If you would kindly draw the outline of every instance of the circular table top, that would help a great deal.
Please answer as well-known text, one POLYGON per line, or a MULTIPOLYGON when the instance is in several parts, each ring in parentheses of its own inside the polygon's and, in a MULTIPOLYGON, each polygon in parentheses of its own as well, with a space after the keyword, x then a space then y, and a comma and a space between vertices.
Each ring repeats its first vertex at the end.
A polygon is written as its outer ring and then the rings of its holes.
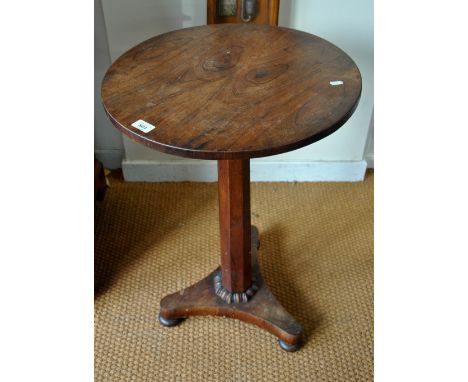
POLYGON ((349 56, 332 44, 316 36, 291 29, 252 24, 216 24, 184 29, 157 36, 132 48, 115 61, 104 77, 101 94, 104 107, 113 124, 127 136, 150 147, 170 154, 201 159, 242 159, 272 155, 296 149, 319 140, 334 132, 347 121, 356 107, 361 93, 361 77, 358 68, 349 56))

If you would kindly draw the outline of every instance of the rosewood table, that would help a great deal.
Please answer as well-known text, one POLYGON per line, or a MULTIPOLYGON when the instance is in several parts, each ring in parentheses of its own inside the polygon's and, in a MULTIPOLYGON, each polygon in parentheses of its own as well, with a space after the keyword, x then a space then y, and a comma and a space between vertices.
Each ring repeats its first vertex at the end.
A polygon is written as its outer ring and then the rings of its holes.
POLYGON ((174 326, 186 317, 197 315, 215 315, 235 318, 257 325, 278 337, 281 348, 287 351, 296 351, 300 345, 301 326, 277 301, 262 278, 256 257, 259 246, 258 230, 250 224, 250 190, 249 159, 283 153, 316 142, 332 133, 345 123, 355 110, 361 94, 361 78, 359 70, 351 58, 336 46, 316 36, 295 30, 264 25, 216 24, 170 32, 148 40, 132 48, 115 61, 106 74, 102 84, 102 101, 109 118, 118 129, 132 139, 156 150, 185 157, 218 161, 219 213, 221 252, 221 266, 195 285, 163 298, 158 319, 163 326, 174 326))

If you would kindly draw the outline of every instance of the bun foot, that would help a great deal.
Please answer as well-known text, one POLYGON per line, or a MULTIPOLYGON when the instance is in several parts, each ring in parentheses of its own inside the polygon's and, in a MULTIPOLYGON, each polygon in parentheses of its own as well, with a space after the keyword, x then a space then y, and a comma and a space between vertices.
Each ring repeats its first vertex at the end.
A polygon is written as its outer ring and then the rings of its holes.
POLYGON ((298 342, 294 344, 289 344, 280 339, 278 339, 278 342, 281 348, 286 351, 289 352, 294 352, 300 349, 301 344, 298 340, 298 342))
POLYGON ((158 317, 160 324, 166 327, 172 327, 177 325, 181 322, 184 320, 182 318, 176 319, 169 319, 165 318, 160 314, 159 313, 158 317))

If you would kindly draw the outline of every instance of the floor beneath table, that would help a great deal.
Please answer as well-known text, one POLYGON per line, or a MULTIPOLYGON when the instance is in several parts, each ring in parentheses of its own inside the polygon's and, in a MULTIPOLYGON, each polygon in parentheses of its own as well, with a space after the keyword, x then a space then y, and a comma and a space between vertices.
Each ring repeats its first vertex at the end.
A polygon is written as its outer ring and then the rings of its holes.
POLYGON ((252 223, 259 228, 261 245, 259 259, 263 274, 272 291, 285 308, 299 320, 305 331, 303 348, 295 353, 286 353, 280 349, 274 336, 259 328, 233 319, 212 317, 194 317, 173 328, 161 327, 157 321, 160 299, 166 295, 198 281, 219 265, 219 247, 217 185, 209 183, 124 183, 118 174, 112 174, 104 202, 95 206, 95 285, 95 369, 96 381, 316 381, 373 381, 373 173, 369 173, 362 183, 253 183, 251 187, 252 223))

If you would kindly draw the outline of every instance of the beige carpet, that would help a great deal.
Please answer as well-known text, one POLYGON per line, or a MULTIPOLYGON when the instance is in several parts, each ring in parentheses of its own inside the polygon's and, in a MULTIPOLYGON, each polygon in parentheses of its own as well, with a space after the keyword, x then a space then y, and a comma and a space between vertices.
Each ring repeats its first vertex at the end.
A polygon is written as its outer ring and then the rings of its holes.
POLYGON ((206 183, 124 183, 118 174, 110 177, 111 186, 102 204, 96 204, 95 317, 95 381, 279 381, 373 381, 373 174, 369 173, 362 183, 253 183, 251 187, 252 221, 259 229, 261 244, 259 256, 264 278, 278 299, 301 323, 305 330, 303 347, 297 353, 287 353, 281 350, 274 336, 259 328, 233 319, 209 317, 194 317, 173 328, 161 327, 157 321, 160 298, 198 281, 218 265, 219 243, 217 199, 217 185, 206 183))

